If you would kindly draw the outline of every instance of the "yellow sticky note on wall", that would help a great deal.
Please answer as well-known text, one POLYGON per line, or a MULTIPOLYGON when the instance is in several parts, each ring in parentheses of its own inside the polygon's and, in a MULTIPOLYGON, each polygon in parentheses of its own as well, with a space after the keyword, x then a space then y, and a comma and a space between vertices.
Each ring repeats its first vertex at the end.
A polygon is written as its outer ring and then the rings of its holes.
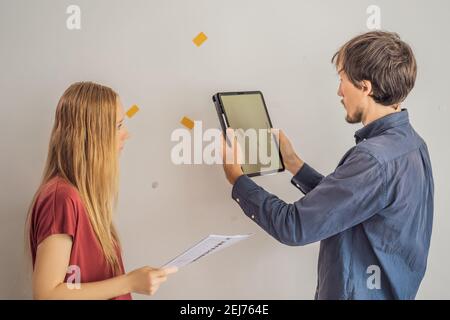
POLYGON ((139 107, 137 105, 133 105, 126 113, 126 115, 130 118, 134 116, 139 110, 139 107))
POLYGON ((181 124, 188 128, 188 129, 192 130, 194 127, 194 121, 193 121, 187 117, 186 116, 181 120, 181 124))
POLYGON ((202 32, 200 32, 193 40, 194 44, 198 47, 199 47, 208 39, 206 35, 202 32))

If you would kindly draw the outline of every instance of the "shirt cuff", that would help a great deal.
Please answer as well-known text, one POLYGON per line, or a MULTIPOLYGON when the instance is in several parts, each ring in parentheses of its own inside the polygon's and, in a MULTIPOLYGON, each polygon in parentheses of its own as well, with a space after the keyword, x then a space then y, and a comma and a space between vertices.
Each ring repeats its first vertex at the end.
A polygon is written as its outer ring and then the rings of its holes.
POLYGON ((232 192, 232 197, 238 204, 242 209, 247 216, 253 220, 256 220, 255 214, 257 214, 258 210, 258 206, 253 200, 253 196, 255 196, 255 191, 262 189, 252 180, 246 175, 241 175, 236 181, 233 187, 232 192))
POLYGON ((313 189, 319 184, 323 177, 323 176, 311 167, 305 162, 302 167, 297 173, 291 180, 291 183, 296 187, 303 193, 306 194, 313 189))
POLYGON ((235 183, 232 190, 232 198, 239 203, 240 203, 240 198, 245 198, 251 191, 259 188, 257 184, 247 176, 245 175, 241 175, 235 182, 235 183))

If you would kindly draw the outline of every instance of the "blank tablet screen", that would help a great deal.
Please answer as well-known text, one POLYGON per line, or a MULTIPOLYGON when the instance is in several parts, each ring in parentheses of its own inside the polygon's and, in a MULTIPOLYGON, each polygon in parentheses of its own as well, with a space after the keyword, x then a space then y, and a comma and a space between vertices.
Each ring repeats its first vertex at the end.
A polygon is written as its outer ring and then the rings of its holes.
POLYGON ((273 134, 270 133, 271 123, 261 93, 247 93, 243 94, 220 94, 220 99, 229 127, 236 130, 240 128, 241 137, 245 137, 245 144, 243 147, 241 141, 242 152, 245 157, 244 163, 242 167, 245 174, 250 175, 266 174, 281 171, 284 169, 280 158, 278 146, 273 134), (250 142, 250 135, 253 139, 253 135, 252 130, 257 137, 256 150, 250 142), (263 147, 261 143, 267 144, 263 147))

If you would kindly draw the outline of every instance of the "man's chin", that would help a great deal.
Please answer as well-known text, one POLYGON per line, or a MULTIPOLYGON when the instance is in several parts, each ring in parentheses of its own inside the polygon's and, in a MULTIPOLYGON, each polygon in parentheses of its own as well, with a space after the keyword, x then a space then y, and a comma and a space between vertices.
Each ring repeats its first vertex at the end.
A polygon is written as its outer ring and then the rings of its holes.
POLYGON ((352 116, 347 113, 345 120, 350 124, 353 124, 361 122, 361 117, 359 116, 352 116))

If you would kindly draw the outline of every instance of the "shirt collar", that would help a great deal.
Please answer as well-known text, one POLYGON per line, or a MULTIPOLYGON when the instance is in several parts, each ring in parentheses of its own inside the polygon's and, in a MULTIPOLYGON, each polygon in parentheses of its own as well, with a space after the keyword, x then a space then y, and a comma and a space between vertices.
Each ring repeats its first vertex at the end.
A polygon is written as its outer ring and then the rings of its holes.
POLYGON ((402 109, 402 111, 396 113, 390 114, 374 121, 360 129, 355 133, 354 137, 357 144, 363 140, 371 138, 379 135, 386 130, 396 127, 400 126, 409 122, 409 117, 407 109, 402 109))

